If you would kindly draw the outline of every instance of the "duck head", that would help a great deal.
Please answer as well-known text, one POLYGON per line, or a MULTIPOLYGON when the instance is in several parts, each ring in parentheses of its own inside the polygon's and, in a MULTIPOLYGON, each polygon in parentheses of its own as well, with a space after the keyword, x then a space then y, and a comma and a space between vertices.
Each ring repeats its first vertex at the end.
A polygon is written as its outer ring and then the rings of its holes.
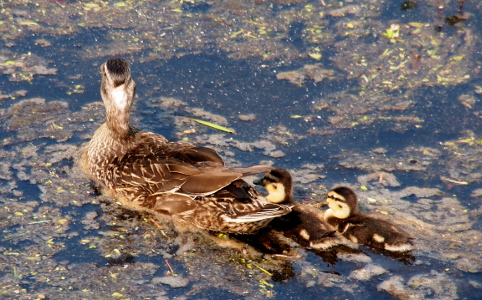
POLYGON ((130 127, 129 123, 131 106, 136 90, 136 85, 131 76, 131 71, 128 62, 124 59, 120 58, 118 59, 111 59, 101 65, 100 70, 102 77, 100 92, 106 108, 107 126, 115 135, 121 138, 128 136, 130 132, 130 127))
POLYGON ((287 170, 278 168, 272 170, 265 174, 263 178, 254 182, 255 184, 259 185, 264 186, 268 193, 266 197, 267 200, 272 203, 285 204, 289 204, 292 200, 292 178, 290 174, 287 170))
POLYGON ((347 187, 338 187, 333 189, 328 193, 327 198, 327 202, 330 210, 331 210, 330 214, 340 219, 345 219, 349 217, 357 212, 357 197, 354 191, 347 187))

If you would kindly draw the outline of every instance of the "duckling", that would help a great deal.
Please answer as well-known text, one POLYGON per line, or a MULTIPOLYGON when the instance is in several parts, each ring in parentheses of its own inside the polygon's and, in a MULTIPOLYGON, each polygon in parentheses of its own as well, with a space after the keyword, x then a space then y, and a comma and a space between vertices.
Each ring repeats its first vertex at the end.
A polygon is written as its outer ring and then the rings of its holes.
POLYGON ((338 240, 334 235, 336 231, 331 228, 324 220, 319 210, 313 207, 294 202, 292 196, 293 191, 291 174, 287 170, 278 168, 267 172, 261 180, 255 182, 255 184, 264 186, 268 193, 266 199, 272 203, 283 204, 292 206, 292 212, 274 220, 270 223, 270 227, 282 232, 286 237, 290 238, 302 246, 320 250, 323 250, 339 244, 338 240))
POLYGON ((394 252, 407 252, 413 249, 412 239, 406 233, 390 222, 357 212, 357 197, 354 191, 347 187, 338 187, 331 190, 327 196, 327 200, 329 208, 325 213, 325 221, 332 226, 345 237, 353 242, 366 245, 376 249, 381 249, 394 252))
POLYGON ((132 77, 129 64, 123 59, 110 59, 99 67, 102 77, 100 92, 106 109, 106 122, 99 127, 82 152, 80 160, 81 169, 94 181, 99 184, 104 192, 116 198, 124 207, 134 210, 175 215, 205 229, 227 232, 250 233, 266 225, 271 219, 290 212, 291 208, 286 205, 269 203, 263 196, 241 179, 246 176, 264 173, 274 168, 267 166, 256 166, 244 168, 230 168, 225 166, 223 160, 215 150, 205 147, 197 147, 189 143, 177 142, 169 142, 164 136, 150 132, 142 131, 130 125, 130 111, 136 89, 136 84, 132 77))

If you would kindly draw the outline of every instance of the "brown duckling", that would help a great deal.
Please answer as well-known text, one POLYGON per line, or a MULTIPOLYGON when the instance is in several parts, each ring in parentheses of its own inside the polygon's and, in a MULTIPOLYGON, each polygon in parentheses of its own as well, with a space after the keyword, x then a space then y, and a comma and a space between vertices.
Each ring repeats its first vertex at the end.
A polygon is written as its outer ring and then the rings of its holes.
POLYGON ((178 216, 202 228, 225 232, 250 233, 266 225, 271 219, 290 212, 290 207, 286 205, 269 203, 263 196, 241 179, 246 176, 263 173, 274 168, 267 166, 258 166, 243 168, 230 168, 225 166, 222 159, 215 150, 204 147, 197 147, 189 143, 169 142, 164 136, 150 132, 142 131, 130 125, 130 111, 136 89, 129 65, 125 59, 110 59, 100 67, 102 78, 100 91, 106 110, 106 123, 101 125, 83 151, 80 161, 82 169, 109 194, 114 196, 124 207, 139 211, 158 212, 178 216))
POLYGON ((338 187, 331 190, 327 196, 327 200, 329 208, 325 213, 325 221, 332 226, 345 237, 353 242, 369 246, 373 248, 396 252, 407 252, 413 249, 412 239, 406 233, 390 222, 367 215, 358 212, 357 207, 358 200, 354 191, 347 187, 338 187))
POLYGON ((311 206, 297 203, 293 200, 292 176, 287 170, 278 168, 265 174, 264 178, 254 183, 264 186, 268 193, 266 199, 272 203, 283 204, 292 206, 292 212, 274 220, 270 223, 270 227, 281 232, 302 246, 322 250, 327 249, 340 243, 334 235, 336 231, 331 228, 324 220, 321 211, 311 206))

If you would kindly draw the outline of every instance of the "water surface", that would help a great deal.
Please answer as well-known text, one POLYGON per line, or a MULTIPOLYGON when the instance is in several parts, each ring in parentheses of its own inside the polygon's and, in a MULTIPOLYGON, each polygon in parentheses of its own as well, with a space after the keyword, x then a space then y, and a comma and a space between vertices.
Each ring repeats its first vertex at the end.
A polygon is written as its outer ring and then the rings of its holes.
POLYGON ((465 3, 461 12, 458 3, 449 3, 440 11, 438 2, 424 2, 409 10, 401 10, 401 3, 358 1, 344 3, 325 1, 228 2, 106 1, 99 2, 43 1, 32 4, 3 3, 0 92, 2 150, 0 158, 1 292, 4 299, 256 299, 260 298, 299 299, 326 297, 343 299, 476 299, 481 289, 481 137, 480 20, 481 4, 465 3), (335 185, 348 185, 357 190, 363 211, 393 220, 415 237, 417 249, 408 257, 397 258, 376 253, 365 247, 319 252, 289 244, 290 250, 281 257, 257 248, 255 243, 194 231, 181 232, 167 219, 154 221, 148 216, 122 209, 105 196, 98 195, 74 167, 79 148, 105 119, 99 93, 100 75, 97 67, 112 56, 128 58, 139 90, 132 118, 137 127, 165 135, 172 140, 185 140, 217 149, 229 165, 250 165, 268 163, 291 170, 295 176, 295 195, 299 201, 314 204, 324 200, 325 193, 335 185), (184 116, 205 119, 235 129, 236 135, 225 134, 189 121, 184 116))

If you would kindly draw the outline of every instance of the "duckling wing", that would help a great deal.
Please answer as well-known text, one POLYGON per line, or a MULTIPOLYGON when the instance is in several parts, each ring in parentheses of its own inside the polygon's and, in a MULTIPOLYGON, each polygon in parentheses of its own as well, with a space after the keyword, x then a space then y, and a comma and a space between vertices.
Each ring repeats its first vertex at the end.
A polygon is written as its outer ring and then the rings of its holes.
POLYGON ((373 217, 364 215, 359 215, 349 219, 344 225, 343 231, 339 226, 339 231, 346 237, 354 242, 367 245, 371 247, 393 251, 408 251, 412 249, 412 239, 402 230, 395 225, 387 221, 373 217))
POLYGON ((299 204, 294 207, 293 212, 296 212, 296 217, 299 218, 301 224, 298 227, 299 230, 305 230, 307 234, 307 239, 311 241, 316 241, 321 240, 327 237, 332 237, 336 231, 328 224, 324 221, 323 217, 319 215, 319 210, 308 205, 299 204))
POLYGON ((270 224, 271 227, 283 233, 283 235, 291 239, 304 247, 310 247, 320 249, 324 249, 336 245, 336 241, 332 238, 335 234, 336 230, 334 230, 319 216, 319 212, 317 209, 307 205, 298 204, 293 207, 292 212, 274 220, 270 224))
POLYGON ((372 234, 371 239, 372 247, 382 248, 386 250, 393 251, 403 252, 412 250, 413 246, 412 239, 407 233, 394 224, 388 221, 369 216, 367 216, 366 225, 370 230, 372 234))

